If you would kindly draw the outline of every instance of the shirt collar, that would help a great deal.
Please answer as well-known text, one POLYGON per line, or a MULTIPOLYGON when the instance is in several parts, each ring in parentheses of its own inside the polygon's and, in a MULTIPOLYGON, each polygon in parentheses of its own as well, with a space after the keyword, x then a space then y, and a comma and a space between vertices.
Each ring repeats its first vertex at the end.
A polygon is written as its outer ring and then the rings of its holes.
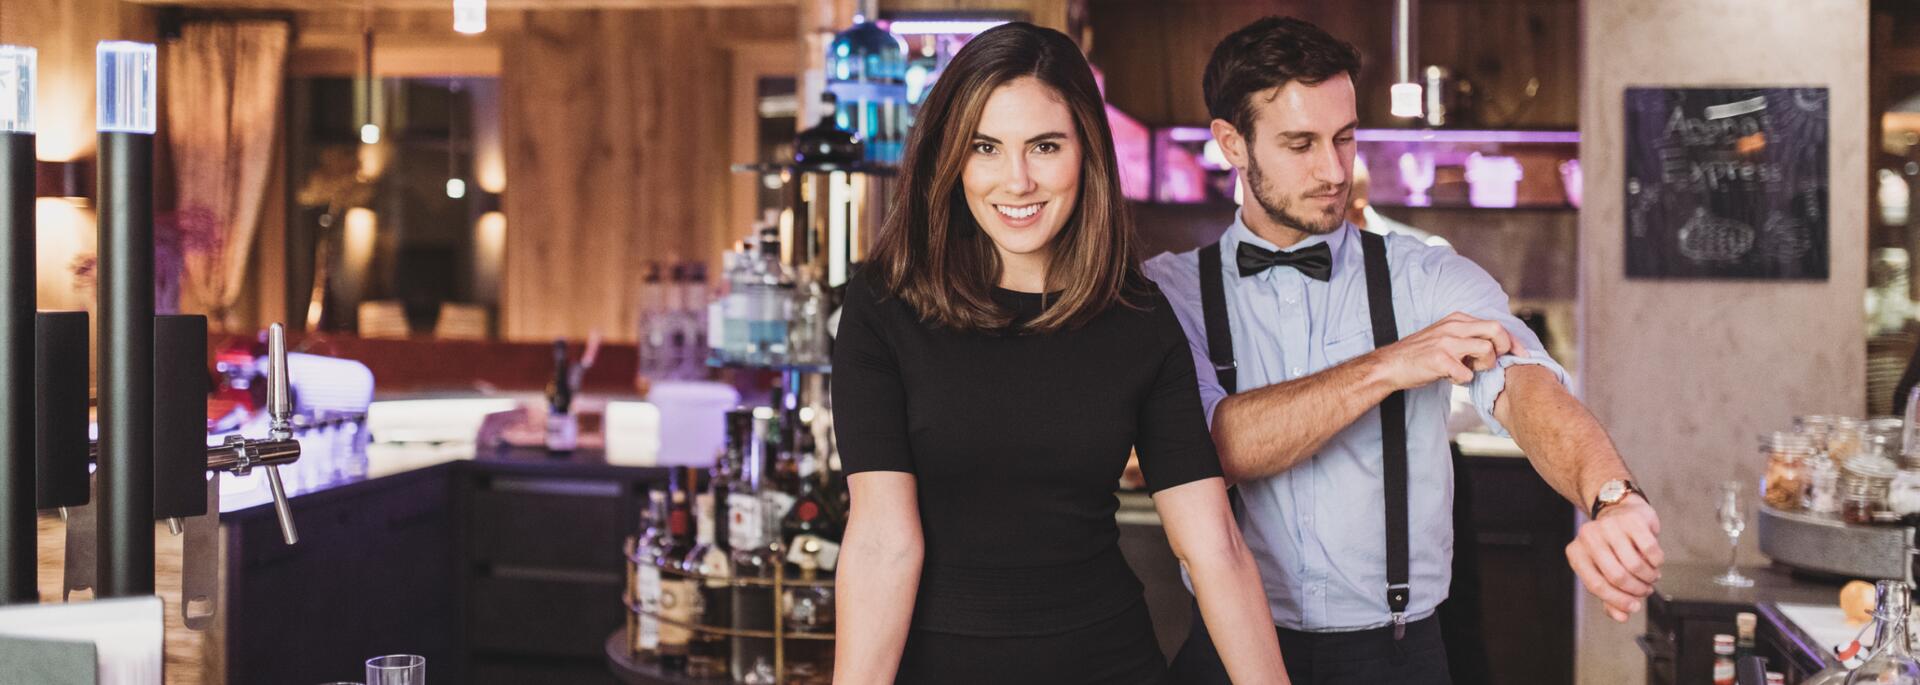
MULTIPOLYGON (((1343 249, 1348 242, 1349 233, 1358 229, 1349 222, 1343 222, 1341 227, 1325 235, 1313 235, 1283 250, 1255 233, 1243 222, 1242 213, 1247 210, 1243 207, 1235 212, 1233 223, 1223 236, 1221 243, 1224 264, 1232 266, 1239 244, 1244 243, 1270 251, 1292 252, 1320 243, 1328 245, 1336 276, 1342 264, 1343 249)), ((1270 279, 1276 270, 1269 269, 1261 275, 1270 279)))

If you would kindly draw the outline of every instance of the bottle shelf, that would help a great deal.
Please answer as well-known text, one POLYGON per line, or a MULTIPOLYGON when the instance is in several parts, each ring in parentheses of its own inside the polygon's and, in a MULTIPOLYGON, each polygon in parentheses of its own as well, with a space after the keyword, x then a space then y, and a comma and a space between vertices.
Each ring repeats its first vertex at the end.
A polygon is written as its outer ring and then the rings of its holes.
POLYGON ((860 162, 852 164, 837 164, 829 163, 807 164, 777 163, 739 164, 732 165, 731 170, 736 173, 749 173, 766 174, 800 172, 798 173, 824 173, 839 172, 854 173, 878 176, 894 176, 899 172, 895 165, 867 162, 860 162))
POLYGON ((685 629, 696 633, 734 637, 767 639, 825 641, 833 641, 834 635, 830 633, 814 633, 802 631, 773 631, 740 629, 701 622, 688 622, 667 617, 661 613, 645 609, 629 595, 623 594, 623 602, 629 611, 638 616, 647 616, 658 620, 661 624, 685 629))
POLYGON ((709 357, 706 363, 712 368, 749 369, 788 372, 811 373, 831 373, 831 363, 762 363, 725 360, 709 357))
MULTIPOLYGON (((834 579, 826 578, 809 581, 796 578, 744 578, 738 577, 712 578, 698 573, 666 567, 657 567, 663 578, 670 577, 697 581, 704 584, 723 583, 731 587, 769 587, 831 589, 834 585, 834 579)), ((642 561, 628 554, 627 561, 637 570, 642 561)))

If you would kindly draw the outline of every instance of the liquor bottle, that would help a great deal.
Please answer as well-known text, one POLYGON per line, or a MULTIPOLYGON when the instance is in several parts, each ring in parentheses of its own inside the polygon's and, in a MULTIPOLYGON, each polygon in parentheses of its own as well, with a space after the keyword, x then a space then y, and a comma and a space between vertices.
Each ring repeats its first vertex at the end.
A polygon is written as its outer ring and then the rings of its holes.
MULTIPOLYGON (((774 624, 775 599, 770 582, 781 569, 777 528, 766 501, 766 438, 772 430, 774 416, 771 409, 763 407, 754 410, 751 434, 747 441, 746 465, 736 489, 729 497, 731 561, 735 578, 770 581, 762 585, 741 585, 733 588, 731 608, 733 629, 744 631, 772 631, 774 624)), ((770 638, 737 636, 732 638, 729 669, 736 683, 758 684, 776 682, 774 644, 770 638)))
POLYGON ((709 348, 708 327, 706 319, 707 307, 710 297, 707 290, 706 264, 699 262, 687 262, 682 265, 682 277, 679 287, 679 324, 685 341, 681 356, 678 377, 691 380, 698 380, 706 377, 706 355, 709 348))
POLYGON ((662 282, 662 269, 660 263, 648 262, 643 268, 639 314, 639 373, 654 382, 670 377, 669 351, 667 345, 667 326, 666 289, 662 282))
POLYGON ((555 340, 553 348, 554 374, 547 388, 548 410, 545 446, 551 452, 560 453, 571 452, 577 444, 578 428, 577 418, 571 411, 574 389, 572 385, 567 347, 564 340, 555 340))
POLYGON ((766 461, 767 483, 764 496, 768 503, 770 519, 778 524, 784 520, 795 504, 800 485, 797 460, 793 451, 795 426, 798 422, 795 411, 778 408, 783 401, 780 390, 775 389, 775 407, 772 411, 773 421, 765 437, 764 454, 766 461))
POLYGON ((803 429, 799 434, 800 449, 795 451, 799 467, 798 490, 795 503, 782 521, 782 533, 789 550, 789 559, 799 563, 792 556, 803 552, 802 539, 811 538, 835 549, 816 552, 813 562, 818 568, 831 571, 835 564, 820 558, 821 553, 837 559, 837 544, 840 540, 842 523, 837 505, 819 483, 824 474, 819 465, 819 459, 812 449, 811 432, 803 429))
POLYGON ((1747 657, 1756 654, 1756 639, 1757 615, 1747 612, 1736 613, 1736 632, 1734 658, 1736 665, 1747 657))
POLYGON ((663 550, 657 561, 660 587, 659 596, 659 664, 667 672, 683 672, 688 666, 691 631, 686 627, 693 619, 697 587, 683 572, 685 558, 692 549, 694 541, 691 532, 691 503, 686 483, 692 478, 682 478, 682 469, 672 469, 670 475, 667 535, 659 542, 663 550))
POLYGON ((817 268, 805 268, 796 273, 791 310, 793 319, 789 329, 788 351, 793 365, 822 366, 830 362, 831 336, 828 317, 832 314, 830 297, 825 282, 825 275, 817 268))
POLYGON ((649 491, 649 506, 643 518, 644 531, 638 542, 632 561, 636 571, 634 598, 640 609, 637 634, 634 638, 633 650, 644 661, 650 662, 658 660, 660 643, 659 620, 661 580, 659 563, 667 550, 664 539, 668 537, 667 528, 668 508, 665 493, 659 490, 649 491))
POLYGON ((737 407, 726 412, 724 420, 725 438, 721 453, 717 456, 710 488, 714 501, 716 530, 714 536, 716 543, 724 549, 731 550, 731 539, 730 535, 732 494, 738 491, 747 453, 747 443, 751 439, 753 409, 744 407, 737 407))
POLYGON ((1715 658, 1712 667, 1711 681, 1712 685, 1735 685, 1736 679, 1736 665, 1734 659, 1735 644, 1734 636, 1723 634, 1716 634, 1713 638, 1713 651, 1715 658))
POLYGON ((738 250, 722 252, 722 288, 707 305, 706 323, 709 352, 708 360, 710 364, 728 364, 737 361, 733 335, 735 335, 733 312, 740 259, 738 250))
POLYGON ((748 361, 755 364, 776 365, 786 363, 788 355, 788 327, 791 316, 792 283, 781 260, 781 243, 777 225, 763 225, 746 281, 748 316, 748 361))
POLYGON ((902 155, 906 133, 907 88, 906 84, 907 54, 905 42, 877 24, 877 2, 863 0, 855 14, 855 26, 837 34, 828 48, 826 59, 827 90, 838 94, 838 116, 843 127, 859 133, 865 143, 865 157, 870 162, 897 163, 902 155))
MULTIPOLYGON (((623 543, 623 556, 626 575, 623 595, 627 634, 627 650, 636 655, 641 654, 641 614, 633 608, 638 602, 638 587, 637 560, 640 541, 640 536, 630 534, 623 543)), ((647 510, 642 517, 642 530, 646 529, 651 512, 647 510)))
POLYGON ((839 127, 836 122, 838 98, 831 92, 822 94, 821 103, 822 118, 816 125, 803 131, 796 136, 794 144, 794 160, 796 164, 807 167, 830 166, 850 166, 860 163, 864 156, 864 149, 861 139, 853 132, 839 127))
MULTIPOLYGON (((732 569, 729 556, 724 546, 716 542, 715 508, 716 498, 715 493, 701 493, 696 499, 696 543, 684 560, 681 568, 692 577, 699 579, 694 612, 695 622, 704 626, 725 627, 731 624, 730 603, 732 569)), ((728 640, 721 634, 708 631, 697 631, 691 636, 687 674, 697 678, 724 678, 728 672, 728 640)))
POLYGON ((831 680, 833 656, 833 641, 812 638, 831 636, 834 632, 834 610, 832 585, 823 581, 816 562, 817 551, 800 555, 797 565, 800 579, 784 593, 782 608, 786 629, 796 636, 786 641, 786 656, 787 682, 803 685, 827 685, 831 680))

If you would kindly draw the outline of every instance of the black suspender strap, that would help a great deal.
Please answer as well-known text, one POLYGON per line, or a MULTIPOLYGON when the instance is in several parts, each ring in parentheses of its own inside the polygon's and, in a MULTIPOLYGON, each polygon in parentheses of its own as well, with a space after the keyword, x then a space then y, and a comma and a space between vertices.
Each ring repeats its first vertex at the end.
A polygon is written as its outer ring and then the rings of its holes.
MULTIPOLYGON (((1382 435, 1387 567, 1387 598, 1396 640, 1404 638, 1405 614, 1410 601, 1406 392, 1396 390, 1379 405, 1382 435)), ((1237 392, 1237 366, 1233 352, 1230 322, 1225 298, 1226 276, 1222 269, 1220 242, 1201 247, 1198 255, 1202 311, 1208 343, 1208 357, 1224 390, 1230 394, 1237 392)), ((1376 349, 1399 341, 1393 303, 1385 240, 1381 235, 1358 230, 1363 254, 1371 325, 1376 349)))
MULTIPOLYGON (((1409 572, 1408 487, 1406 396, 1404 391, 1394 391, 1379 405, 1382 435, 1387 567, 1387 597, 1396 640, 1404 636, 1406 610, 1410 600, 1409 572)), ((1364 258, 1369 309, 1376 350, 1398 341, 1385 241, 1381 235, 1359 230, 1364 258)))
POLYGON ((1209 358, 1221 386, 1229 395, 1237 392, 1237 368, 1232 345, 1232 337, 1224 291, 1226 277, 1222 270, 1221 244, 1216 242, 1203 247, 1199 252, 1199 276, 1203 315, 1209 358))

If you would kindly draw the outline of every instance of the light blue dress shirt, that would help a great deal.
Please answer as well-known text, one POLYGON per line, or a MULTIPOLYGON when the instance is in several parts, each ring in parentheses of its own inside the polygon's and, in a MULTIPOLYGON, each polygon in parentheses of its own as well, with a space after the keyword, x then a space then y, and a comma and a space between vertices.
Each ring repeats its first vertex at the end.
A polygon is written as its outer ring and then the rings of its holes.
MULTIPOLYGON (((1360 630, 1388 625, 1383 481, 1380 418, 1376 407, 1332 437, 1316 455, 1275 476, 1240 484, 1239 527, 1261 571, 1274 623, 1287 629, 1325 632, 1360 630)), ((1348 224, 1325 236, 1312 236, 1288 251, 1323 242, 1329 246, 1334 266, 1328 283, 1310 279, 1293 268, 1277 267, 1242 279, 1233 258, 1242 242, 1273 251, 1276 246, 1254 234, 1237 218, 1222 239, 1222 258, 1240 392, 1318 373, 1374 349, 1362 252, 1356 227, 1348 224)), ((1496 434, 1507 434, 1493 415, 1494 402, 1504 386, 1507 366, 1539 363, 1567 383, 1566 371, 1549 357, 1536 336, 1510 312, 1507 295, 1487 272, 1449 248, 1428 246, 1413 238, 1395 233, 1386 239, 1397 328, 1405 338, 1456 311, 1503 324, 1529 356, 1502 355, 1497 368, 1476 374, 1469 387, 1475 407, 1496 434)), ((1453 476, 1446 425, 1451 389, 1446 380, 1408 391, 1410 585, 1409 622, 1429 617, 1448 592, 1453 541, 1452 516, 1453 476)), ((1161 255, 1147 262, 1144 269, 1171 301, 1190 342, 1207 419, 1226 395, 1208 358, 1195 252, 1161 255)))

